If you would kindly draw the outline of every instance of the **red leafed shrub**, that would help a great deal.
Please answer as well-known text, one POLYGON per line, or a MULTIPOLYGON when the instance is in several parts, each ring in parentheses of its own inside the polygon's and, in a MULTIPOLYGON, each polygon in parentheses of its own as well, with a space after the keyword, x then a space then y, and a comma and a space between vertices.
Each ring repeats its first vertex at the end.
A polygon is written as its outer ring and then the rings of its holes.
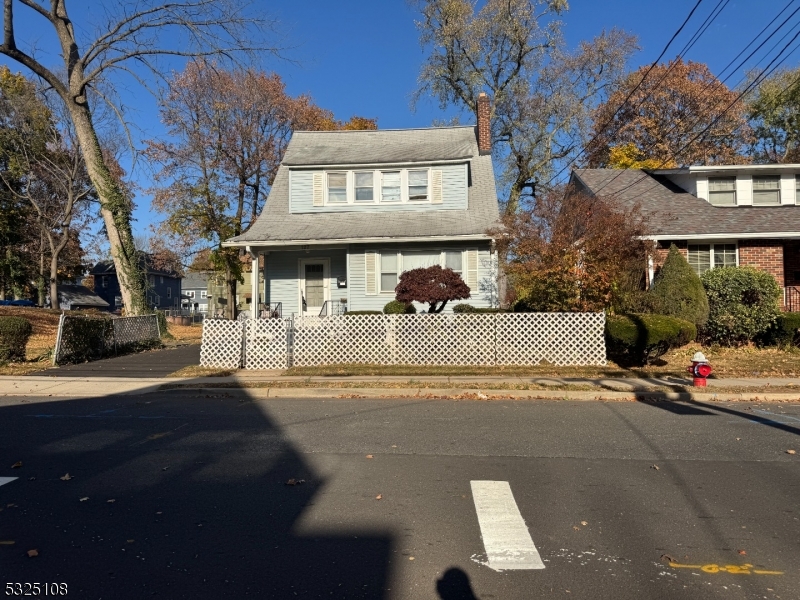
POLYGON ((470 298, 470 289, 464 282, 459 274, 450 269, 436 265, 430 267, 413 269, 402 273, 395 291, 397 300, 406 303, 414 301, 429 304, 429 313, 441 313, 448 301, 466 299, 470 298))

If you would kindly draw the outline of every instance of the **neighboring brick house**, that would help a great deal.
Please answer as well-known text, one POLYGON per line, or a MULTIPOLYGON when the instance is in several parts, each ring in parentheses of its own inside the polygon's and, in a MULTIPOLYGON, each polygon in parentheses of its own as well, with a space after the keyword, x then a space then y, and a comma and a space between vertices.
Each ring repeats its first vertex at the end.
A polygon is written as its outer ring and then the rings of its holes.
POLYGON ((599 197, 604 197, 627 208, 638 205, 642 214, 648 219, 651 236, 657 244, 648 266, 648 281, 652 281, 655 271, 664 260, 671 244, 676 244, 698 275, 715 266, 753 266, 772 274, 784 291, 784 306, 785 310, 800 311, 800 164, 781 165, 747 165, 703 166, 647 171, 642 170, 580 169, 573 171, 571 181, 578 189, 599 197))
MULTIPOLYGON (((145 256, 144 261, 147 275, 148 287, 146 298, 149 307, 163 310, 176 308, 180 307, 181 283, 181 277, 177 272, 166 269, 159 269, 152 266, 149 257, 145 256)), ((91 270, 89 274, 94 276, 94 286, 93 291, 111 305, 115 310, 122 308, 121 292, 113 261, 99 261, 91 270)))

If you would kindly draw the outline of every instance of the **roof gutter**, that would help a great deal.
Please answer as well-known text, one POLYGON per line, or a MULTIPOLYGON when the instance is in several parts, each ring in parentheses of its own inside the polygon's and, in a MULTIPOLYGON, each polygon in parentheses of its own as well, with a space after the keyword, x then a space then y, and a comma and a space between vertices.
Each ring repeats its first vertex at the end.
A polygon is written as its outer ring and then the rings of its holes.
POLYGON ((397 243, 442 242, 473 241, 487 241, 494 238, 486 234, 471 234, 460 236, 445 236, 383 237, 343 238, 319 240, 265 240, 261 241, 253 240, 227 241, 222 243, 222 247, 243 247, 247 248, 299 246, 321 246, 347 244, 374 244, 397 243))
POLYGON ((642 239, 661 240, 702 240, 727 239, 800 239, 800 232, 795 231, 793 232, 778 232, 756 233, 716 233, 694 234, 677 233, 669 234, 661 234, 642 236, 642 239))

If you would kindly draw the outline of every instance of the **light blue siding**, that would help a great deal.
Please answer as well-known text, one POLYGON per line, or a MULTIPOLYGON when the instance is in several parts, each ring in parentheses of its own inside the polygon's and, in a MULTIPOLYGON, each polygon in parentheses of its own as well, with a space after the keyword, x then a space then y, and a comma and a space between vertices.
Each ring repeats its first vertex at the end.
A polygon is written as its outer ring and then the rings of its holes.
POLYGON ((320 171, 294 169, 290 171, 290 213, 332 212, 379 212, 445 210, 464 210, 468 208, 468 165, 464 163, 433 166, 432 168, 442 171, 442 204, 418 203, 384 204, 349 204, 338 206, 313 206, 312 189, 313 174, 320 171))
MULTIPOLYGON (((349 310, 382 310, 386 303, 394 299, 394 293, 384 292, 373 295, 366 295, 365 252, 369 251, 380 252, 387 249, 393 252, 407 250, 459 250, 478 249, 478 290, 471 291, 471 299, 461 301, 476 307, 492 307, 497 305, 497 287, 492 275, 492 258, 489 241, 477 243, 456 242, 451 244, 433 243, 399 244, 378 246, 368 245, 350 245, 350 278, 349 285, 350 297, 349 310)), ((458 301, 448 303, 445 312, 450 312, 458 301)), ((415 304, 418 311, 425 310, 428 305, 415 304)))
POLYGON ((266 293, 265 303, 282 303, 283 317, 290 317, 293 313, 300 314, 299 272, 299 260, 304 259, 327 258, 330 264, 330 278, 329 283, 330 297, 332 301, 339 302, 340 298, 347 297, 348 290, 344 288, 337 288, 337 277, 347 277, 347 250, 341 249, 330 249, 312 250, 307 253, 302 251, 272 251, 266 257, 265 267, 266 293))

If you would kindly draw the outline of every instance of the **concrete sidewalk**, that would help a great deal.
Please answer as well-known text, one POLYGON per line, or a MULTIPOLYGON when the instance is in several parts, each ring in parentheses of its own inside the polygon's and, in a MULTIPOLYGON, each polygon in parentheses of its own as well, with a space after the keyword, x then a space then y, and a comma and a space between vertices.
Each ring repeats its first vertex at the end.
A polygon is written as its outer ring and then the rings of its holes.
POLYGON ((0 396, 51 398, 97 397, 146 394, 176 388, 218 393, 242 389, 249 384, 260 384, 261 387, 245 389, 248 396, 261 398, 298 397, 423 397, 440 396, 484 399, 499 398, 541 398, 583 400, 676 400, 733 401, 752 400, 775 401, 800 401, 800 378, 736 379, 708 379, 708 389, 691 388, 691 380, 670 377, 649 379, 601 378, 489 377, 483 376, 458 377, 452 376, 428 377, 369 376, 349 377, 294 377, 258 372, 223 377, 170 378, 72 377, 31 376, 23 377, 0 377, 0 396), (491 388, 501 385, 536 385, 552 389, 512 390, 491 388), (798 393, 771 393, 768 388, 784 388, 798 385, 798 393), (744 388, 745 391, 730 392, 731 388, 744 388))

